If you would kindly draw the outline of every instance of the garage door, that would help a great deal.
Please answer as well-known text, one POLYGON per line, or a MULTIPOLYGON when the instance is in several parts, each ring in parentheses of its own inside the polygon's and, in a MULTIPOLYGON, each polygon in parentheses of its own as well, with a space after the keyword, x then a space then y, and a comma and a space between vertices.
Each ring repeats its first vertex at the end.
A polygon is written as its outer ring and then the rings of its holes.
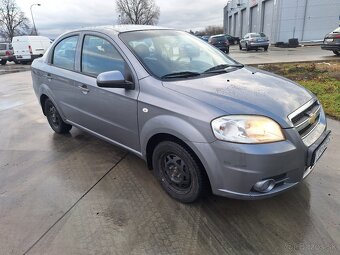
POLYGON ((248 27, 247 21, 246 10, 247 9, 245 9, 241 11, 241 24, 240 28, 241 26, 240 36, 243 37, 248 31, 247 27, 248 27))
POLYGON ((250 9, 250 13, 251 19, 250 17, 251 23, 251 27, 250 25, 251 31, 249 32, 259 32, 258 29, 258 23, 257 25, 258 17, 258 7, 257 5, 253 7, 250 9))
POLYGON ((234 31, 234 36, 239 36, 239 24, 238 17, 238 13, 235 13, 234 16, 234 24, 233 22, 234 26, 234 30, 233 33, 234 31))
POLYGON ((262 28, 263 28, 262 30, 269 38, 271 41, 272 31, 273 20, 274 4, 274 0, 268 0, 264 2, 263 7, 262 16, 263 14, 262 21, 263 21, 262 28))

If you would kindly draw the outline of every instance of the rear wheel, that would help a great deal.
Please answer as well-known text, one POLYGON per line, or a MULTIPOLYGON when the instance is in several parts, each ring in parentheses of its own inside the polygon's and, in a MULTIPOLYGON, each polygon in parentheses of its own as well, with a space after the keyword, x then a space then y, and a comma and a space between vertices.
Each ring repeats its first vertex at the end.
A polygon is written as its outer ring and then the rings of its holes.
POLYGON ((184 203, 189 203, 195 201, 202 195, 207 179, 202 168, 193 155, 184 147, 172 141, 165 141, 158 144, 154 150, 152 160, 154 172, 161 184, 163 188, 171 197, 184 203))
POLYGON ((0 64, 2 65, 6 65, 7 61, 8 60, 1 60, 0 64))
POLYGON ((246 51, 250 51, 250 46, 249 48, 248 44, 244 45, 246 46, 246 51))
POLYGON ((229 49, 226 49, 225 52, 227 54, 229 54, 229 49))
POLYGON ((45 102, 44 112, 45 112, 48 122, 51 127, 55 132, 60 134, 69 132, 71 130, 72 126, 64 122, 61 117, 55 106, 50 99, 47 99, 45 102))
POLYGON ((264 51, 267 51, 268 50, 268 46, 265 46, 264 49, 264 51))
POLYGON ((239 45, 239 49, 242 50, 242 46, 240 42, 239 45))
POLYGON ((333 53, 338 56, 340 56, 340 51, 334 50, 333 49, 333 53))

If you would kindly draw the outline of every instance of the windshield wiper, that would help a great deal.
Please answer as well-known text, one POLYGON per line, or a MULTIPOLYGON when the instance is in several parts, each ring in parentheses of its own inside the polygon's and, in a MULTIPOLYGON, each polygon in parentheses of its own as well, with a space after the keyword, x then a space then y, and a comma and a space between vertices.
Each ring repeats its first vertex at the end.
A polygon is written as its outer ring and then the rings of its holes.
POLYGON ((205 71, 203 72, 206 73, 223 72, 227 72, 226 69, 227 68, 235 67, 237 68, 241 68, 245 66, 241 64, 230 64, 232 65, 226 64, 220 64, 208 69, 205 71))
POLYGON ((162 79, 165 78, 186 78, 191 77, 198 76, 201 74, 197 72, 184 71, 186 72, 179 72, 171 73, 164 75, 161 77, 162 79))

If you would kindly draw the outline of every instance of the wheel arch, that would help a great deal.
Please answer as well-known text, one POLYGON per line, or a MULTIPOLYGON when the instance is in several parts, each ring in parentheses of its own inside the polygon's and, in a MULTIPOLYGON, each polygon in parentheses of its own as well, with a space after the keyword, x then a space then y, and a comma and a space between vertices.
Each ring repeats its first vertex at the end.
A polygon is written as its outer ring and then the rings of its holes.
POLYGON ((197 154, 194 148, 187 143, 189 142, 186 142, 174 135, 167 133, 157 133, 152 136, 148 141, 146 146, 145 155, 146 162, 149 169, 152 170, 153 166, 152 165, 152 155, 154 150, 159 143, 166 141, 171 141, 176 143, 184 147, 192 156, 196 161, 203 171, 204 174, 210 189, 211 189, 211 183, 208 172, 207 171, 203 163, 197 154))

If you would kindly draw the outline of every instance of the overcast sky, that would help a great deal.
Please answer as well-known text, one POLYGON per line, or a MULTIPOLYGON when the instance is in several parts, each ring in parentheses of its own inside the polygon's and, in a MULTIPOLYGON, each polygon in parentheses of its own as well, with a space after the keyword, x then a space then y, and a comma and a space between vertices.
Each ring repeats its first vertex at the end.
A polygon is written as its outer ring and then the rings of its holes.
MULTIPOLYGON (((33 6, 33 13, 37 29, 41 35, 45 35, 54 38, 65 31, 76 28, 87 26, 99 25, 116 24, 117 20, 117 14, 115 10, 115 0, 16 0, 21 10, 25 12, 26 16, 31 20, 30 8, 31 4, 40 3, 42 6, 33 6)), ((223 19, 223 8, 226 4, 227 0, 156 0, 156 4, 160 6, 161 12, 159 23, 158 25, 185 30, 191 29, 196 30, 203 28, 209 25, 222 25, 223 19)))

